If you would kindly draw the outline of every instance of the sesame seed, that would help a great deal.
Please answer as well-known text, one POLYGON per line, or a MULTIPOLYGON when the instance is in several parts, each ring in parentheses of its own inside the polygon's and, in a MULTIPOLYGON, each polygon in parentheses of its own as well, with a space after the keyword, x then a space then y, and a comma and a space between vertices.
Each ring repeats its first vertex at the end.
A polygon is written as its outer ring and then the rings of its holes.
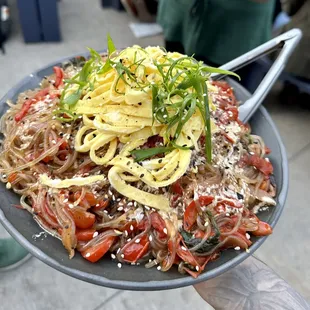
POLYGON ((94 237, 98 236, 99 233, 97 231, 93 234, 93 238, 96 238, 94 237))
POLYGON ((240 250, 240 247, 238 246, 234 248, 236 251, 240 250))
POLYGON ((130 242, 131 240, 131 238, 127 239, 127 242, 130 242))
POLYGON ((149 241, 151 242, 153 239, 152 235, 149 236, 149 241))
POLYGON ((226 213, 226 216, 229 217, 231 215, 228 213, 226 213))
POLYGON ((163 115, 163 118, 167 118, 167 115, 163 115))
POLYGON ((115 195, 112 195, 112 200, 115 201, 115 195))
POLYGON ((130 225, 130 230, 133 231, 134 229, 133 225, 130 225))
POLYGON ((7 182, 6 187, 7 189, 11 189, 12 186, 10 182, 7 182))
POLYGON ((127 238, 128 235, 128 231, 126 230, 125 229, 124 233, 127 238))
POLYGON ((182 246, 181 245, 181 249, 185 251, 187 250, 186 247, 182 246))
POLYGON ((246 234, 246 237, 249 241, 250 237, 250 236, 247 232, 246 234))
POLYGON ((205 94, 204 92, 203 97, 207 96, 206 92, 205 94))
POLYGON ((73 208, 75 206, 73 204, 69 204, 69 208, 73 208))
POLYGON ((204 225, 206 228, 209 224, 209 222, 207 220, 204 225))
POLYGON ((108 193, 111 197, 113 194, 109 188, 108 193))
POLYGON ((116 253, 118 254, 119 253, 121 249, 119 247, 116 253))
POLYGON ((134 205, 134 207, 137 207, 137 202, 135 200, 134 205))
POLYGON ((64 203, 68 202, 68 198, 67 198, 63 200, 63 204, 64 203))
POLYGON ((135 243, 139 243, 140 241, 139 237, 138 239, 135 240, 135 243))
POLYGON ((122 211, 124 208, 121 206, 117 208, 118 211, 122 211))
POLYGON ((91 254, 90 253, 86 253, 85 257, 90 257, 91 254))
POLYGON ((126 205, 131 206, 134 204, 131 202, 130 202, 126 205))
POLYGON ((199 270, 200 269, 198 265, 195 267, 198 272, 199 270))
POLYGON ((247 248, 244 250, 248 253, 250 253, 250 250, 247 248))
POLYGON ((157 270, 160 271, 161 270, 161 266, 157 266, 157 270))
POLYGON ((116 258, 115 254, 112 253, 111 256, 112 259, 115 259, 116 258))
POLYGON ((124 258, 124 254, 121 254, 121 258, 124 258))
POLYGON ((118 268, 121 268, 123 266, 121 265, 123 264, 119 263, 117 264, 118 268))
POLYGON ((163 231, 166 235, 168 233, 167 228, 164 228, 163 231))
POLYGON ((121 198, 117 198, 116 201, 119 202, 121 201, 121 198))
POLYGON ((144 206, 146 210, 150 210, 151 209, 147 206, 144 206))

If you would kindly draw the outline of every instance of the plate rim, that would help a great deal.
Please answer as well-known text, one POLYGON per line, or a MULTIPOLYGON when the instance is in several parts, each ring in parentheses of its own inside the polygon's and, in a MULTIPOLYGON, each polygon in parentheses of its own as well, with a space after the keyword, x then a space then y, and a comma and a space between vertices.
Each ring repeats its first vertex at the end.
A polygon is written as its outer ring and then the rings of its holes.
MULTIPOLYGON (((13 238, 19 242, 22 246, 34 256, 49 266, 68 275, 80 280, 101 286, 117 289, 141 291, 156 290, 164 290, 178 288, 193 285, 213 278, 220 275, 239 264, 254 253, 262 244, 268 236, 259 238, 250 248, 250 252, 242 252, 232 259, 221 265, 209 271, 202 273, 197 279, 187 276, 181 278, 169 280, 152 281, 138 282, 122 280, 113 280, 100 276, 82 271, 74 268, 66 267, 56 260, 50 257, 37 247, 33 245, 21 234, 15 228, 6 218, 0 207, 0 222, 13 238)), ((283 211, 288 191, 288 187, 289 181, 288 177, 289 171, 286 150, 277 128, 270 115, 264 107, 260 106, 258 110, 254 115, 261 113, 271 127, 277 140, 279 147, 282 160, 281 164, 281 168, 283 175, 282 179, 283 181, 281 191, 278 196, 278 202, 276 206, 277 209, 274 214, 272 220, 269 224, 274 228, 280 217, 283 211)), ((90 55, 88 53, 79 53, 71 56, 62 58, 47 65, 39 69, 23 78, 2 97, 0 101, 2 104, 8 99, 16 94, 16 90, 26 84, 30 78, 36 77, 40 80, 41 78, 38 73, 79 55, 84 56, 90 55)), ((246 89, 242 87, 243 92, 249 96, 251 95, 246 89)), ((229 81, 233 84, 241 86, 240 84, 231 80, 229 81)))

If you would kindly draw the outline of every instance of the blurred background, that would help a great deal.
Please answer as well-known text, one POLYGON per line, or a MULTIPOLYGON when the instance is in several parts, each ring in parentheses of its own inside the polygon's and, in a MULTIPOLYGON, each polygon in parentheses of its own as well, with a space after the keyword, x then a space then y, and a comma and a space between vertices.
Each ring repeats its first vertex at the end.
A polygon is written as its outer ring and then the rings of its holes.
MULTIPOLYGON (((310 0, 258 0, 161 0, 161 2, 149 0, 88 0, 0 0, 1 17, 0 28, 0 97, 26 75, 55 60, 85 51, 86 47, 102 50, 106 49, 106 34, 110 34, 116 46, 120 48, 135 44, 143 46, 158 45, 196 55, 209 64, 219 65, 260 44, 275 35, 299 26, 305 34, 291 61, 264 103, 278 127, 287 150, 290 172, 290 188, 285 210, 273 234, 255 254, 290 284, 310 302, 310 245, 307 238, 310 232, 310 210, 306 193, 309 187, 310 129, 310 38, 310 0), (227 10, 239 10, 228 18, 227 10), (236 3, 244 1, 244 5, 240 7, 236 3)), ((206 305, 192 287, 168 291, 143 293, 113 290, 95 286, 69 277, 32 258, 17 269, 0 273, 0 310, 31 309, 94 309, 174 309, 206 309, 206 305)), ((266 57, 241 72, 244 85, 252 92, 272 63, 272 57, 266 57)), ((0 238, 6 237, 4 230, 0 227, 0 238)))

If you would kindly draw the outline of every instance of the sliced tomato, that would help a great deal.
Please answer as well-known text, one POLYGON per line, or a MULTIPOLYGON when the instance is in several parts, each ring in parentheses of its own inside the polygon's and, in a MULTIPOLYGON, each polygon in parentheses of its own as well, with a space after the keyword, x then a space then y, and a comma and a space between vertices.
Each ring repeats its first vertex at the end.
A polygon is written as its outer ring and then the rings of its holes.
POLYGON ((201 206, 206 206, 212 202, 214 198, 213 196, 200 196, 198 199, 199 202, 201 206))
POLYGON ((135 263, 140 259, 147 253, 149 245, 149 241, 148 236, 146 233, 145 235, 143 235, 138 243, 134 242, 137 240, 132 240, 131 242, 126 244, 121 250, 121 253, 125 256, 123 257, 124 261, 135 263))
POLYGON ((95 215, 82 209, 83 208, 69 208, 67 207, 68 212, 70 212, 77 227, 81 229, 86 229, 92 227, 95 222, 95 215))
POLYGON ((59 66, 54 66, 53 69, 55 73, 55 81, 54 86, 57 88, 61 85, 63 84, 64 73, 62 69, 63 68, 57 67, 59 66))
POLYGON ((41 160, 45 163, 48 163, 53 160, 53 156, 46 156, 46 157, 41 160))
POLYGON ((271 163, 265 159, 258 156, 259 155, 253 154, 255 155, 245 155, 241 158, 240 163, 241 166, 246 165, 254 166, 255 167, 263 173, 263 174, 268 175, 273 173, 273 167, 271 163))
POLYGON ((97 262, 100 259, 106 254, 113 244, 116 238, 116 236, 106 236, 108 237, 104 238, 97 244, 82 252, 81 253, 84 258, 89 261, 93 263, 97 262))
POLYGON ((197 219, 198 213, 195 201, 192 201, 186 208, 184 213, 183 226, 186 231, 190 231, 190 230, 195 223, 197 219))
POLYGON ((171 186, 171 191, 172 193, 180 195, 180 196, 183 195, 183 190, 182 186, 181 186, 179 181, 174 182, 171 186))
POLYGON ((158 212, 152 212, 150 216, 151 220, 151 224, 153 228, 157 231, 160 238, 164 238, 168 235, 164 233, 164 228, 165 230, 166 226, 165 222, 159 214, 158 212))
POLYGON ((69 146, 68 142, 64 140, 60 146, 59 147, 60 150, 65 150, 69 148, 69 146))
MULTIPOLYGON (((84 197, 81 201, 79 205, 85 208, 93 207, 94 206, 99 203, 98 202, 98 201, 94 195, 94 194, 90 192, 86 192, 84 197)), ((81 195, 81 191, 80 193, 79 191, 74 194, 74 199, 75 201, 79 199, 81 195)))
POLYGON ((135 220, 131 221, 126 222, 126 224, 121 228, 119 229, 123 231, 127 230, 128 233, 133 232, 135 232, 137 230, 137 226, 138 226, 136 221, 135 220))
POLYGON ((264 236, 272 234, 273 231, 271 226, 267 223, 262 221, 259 221, 258 225, 258 229, 254 231, 250 232, 255 236, 264 236))
POLYGON ((89 240, 93 239, 94 235, 96 232, 96 230, 94 229, 82 229, 84 230, 78 229, 76 232, 76 236, 78 241, 91 241, 89 240))
POLYGON ((94 206, 91 208, 95 211, 103 210, 105 209, 109 206, 110 202, 107 198, 106 200, 101 200, 94 206))

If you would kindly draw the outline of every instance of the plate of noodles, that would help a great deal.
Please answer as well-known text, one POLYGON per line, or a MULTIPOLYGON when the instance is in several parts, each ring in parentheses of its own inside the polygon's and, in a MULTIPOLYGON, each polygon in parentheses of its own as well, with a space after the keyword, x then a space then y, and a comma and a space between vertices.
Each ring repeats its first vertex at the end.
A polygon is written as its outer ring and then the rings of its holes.
POLYGON ((163 48, 134 46, 121 50, 116 50, 112 40, 108 37, 108 52, 102 55, 90 48, 87 56, 72 57, 53 64, 26 77, 2 99, 0 171, 1 183, 0 219, 5 228, 31 253, 49 265, 71 276, 100 285, 115 288, 141 290, 174 288, 189 285, 215 277, 236 265, 254 252, 270 234, 283 209, 288 187, 288 177, 286 153, 274 124, 265 109, 261 107, 252 118, 249 124, 243 124, 238 118, 238 106, 251 95, 234 80, 215 81, 210 78, 212 73, 236 74, 207 66, 189 56, 167 52, 163 48))

